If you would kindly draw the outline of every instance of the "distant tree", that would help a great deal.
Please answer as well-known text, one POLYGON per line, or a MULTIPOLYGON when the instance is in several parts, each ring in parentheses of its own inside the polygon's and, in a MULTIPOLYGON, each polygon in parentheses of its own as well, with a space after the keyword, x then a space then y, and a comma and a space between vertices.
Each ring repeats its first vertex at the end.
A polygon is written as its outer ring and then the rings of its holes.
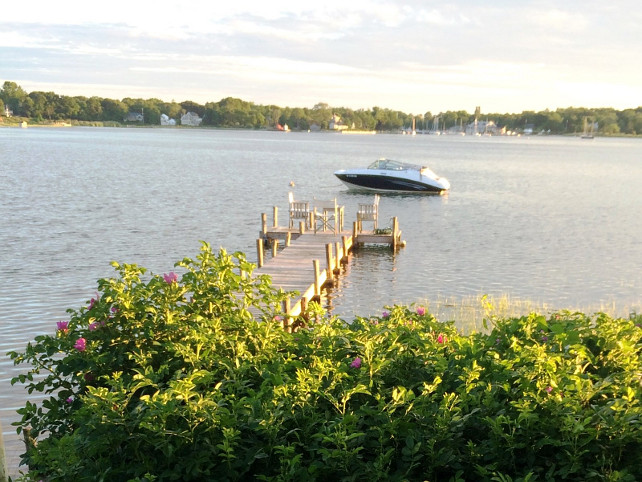
POLYGON ((162 103, 160 107, 161 113, 165 114, 170 118, 177 120, 182 116, 185 112, 182 106, 173 101, 168 103, 162 103))
POLYGON ((14 115, 21 116, 25 115, 23 105, 28 96, 27 94, 17 83, 9 81, 5 81, 2 88, 0 91, 0 98, 14 113, 14 115))
POLYGON ((197 114, 202 118, 205 113, 205 107, 195 102, 189 101, 185 101, 180 103, 181 107, 186 111, 184 112, 193 112, 197 114))
POLYGON ((620 128, 620 132, 625 134, 638 135, 642 134, 642 107, 637 109, 627 109, 621 112, 618 117, 618 124, 620 128))
POLYGON ((267 118, 269 125, 269 127, 275 127, 277 123, 279 123, 282 111, 283 110, 279 107, 270 105, 272 106, 268 106, 269 112, 269 114, 267 118))
POLYGON ((45 116, 49 119, 51 119, 51 115, 53 112, 54 108, 47 110, 48 102, 47 95, 43 92, 38 91, 34 91, 29 93, 29 97, 32 101, 30 116, 38 120, 42 120, 45 116))
POLYGON ((161 112, 159 108, 153 105, 144 108, 144 122, 147 124, 156 125, 160 125, 160 120, 161 112))
MULTIPOLYGON (((85 100, 82 108, 81 106, 81 111, 80 118, 84 120, 91 121, 100 121, 103 117, 103 108, 100 97, 92 97, 85 100)), ((82 106, 82 102, 80 102, 82 106)))
POLYGON ((61 119, 78 119, 81 109, 80 105, 77 100, 73 97, 67 96, 61 96, 57 98, 58 102, 58 105, 56 118, 61 119))
POLYGON ((555 134, 559 134, 564 132, 564 120, 561 114, 557 111, 553 112, 547 112, 546 118, 542 124, 540 130, 549 131, 555 134))
POLYGON ((101 104, 103 112, 103 120, 108 121, 122 122, 128 113, 128 109, 127 105, 122 102, 118 100, 108 99, 102 99, 101 104))

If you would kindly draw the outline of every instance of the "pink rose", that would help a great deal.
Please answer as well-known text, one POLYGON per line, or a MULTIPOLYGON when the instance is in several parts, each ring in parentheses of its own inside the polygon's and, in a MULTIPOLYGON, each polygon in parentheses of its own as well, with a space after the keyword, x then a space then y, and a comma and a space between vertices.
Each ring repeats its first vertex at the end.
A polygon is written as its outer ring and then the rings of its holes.
POLYGON ((83 338, 79 338, 76 342, 74 346, 74 348, 81 352, 86 350, 86 340, 83 338))
POLYGON ((175 272, 171 272, 167 274, 164 274, 163 276, 164 280, 167 284, 171 284, 177 282, 178 278, 177 274, 175 272))

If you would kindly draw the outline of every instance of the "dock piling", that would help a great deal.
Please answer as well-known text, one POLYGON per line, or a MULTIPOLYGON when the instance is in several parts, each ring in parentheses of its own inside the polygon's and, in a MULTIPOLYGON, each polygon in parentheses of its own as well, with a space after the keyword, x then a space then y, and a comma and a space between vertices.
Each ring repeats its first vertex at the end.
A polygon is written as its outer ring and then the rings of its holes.
POLYGON ((264 264, 264 243, 263 239, 257 239, 257 263, 259 268, 262 268, 264 264))

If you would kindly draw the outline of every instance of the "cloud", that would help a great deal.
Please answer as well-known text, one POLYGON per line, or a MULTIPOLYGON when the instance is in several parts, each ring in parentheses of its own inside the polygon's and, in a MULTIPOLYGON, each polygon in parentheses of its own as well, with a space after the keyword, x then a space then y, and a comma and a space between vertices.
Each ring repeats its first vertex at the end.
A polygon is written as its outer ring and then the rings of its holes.
POLYGON ((642 80, 637 64, 637 46, 641 44, 640 13, 630 0, 609 6, 595 0, 559 2, 551 0, 513 2, 498 0, 490 4, 469 0, 450 2, 427 0, 404 4, 387 0, 346 2, 337 0, 311 3, 297 1, 212 3, 201 0, 193 0, 189 4, 115 0, 101 6, 98 14, 85 2, 69 0, 63 9, 54 2, 37 2, 37 8, 26 9, 15 1, 7 4, 0 28, 0 51, 5 79, 40 85, 69 85, 64 94, 86 81, 88 89, 113 85, 112 92, 140 91, 146 84, 150 97, 165 95, 203 102, 231 96, 280 105, 303 105, 310 99, 358 108, 376 105, 400 109, 410 109, 465 108, 479 104, 517 110, 539 106, 566 106, 570 93, 586 96, 585 103, 601 100, 603 106, 623 99, 614 89, 630 94, 632 103, 639 103, 642 80), (594 83, 599 92, 578 87, 594 83))

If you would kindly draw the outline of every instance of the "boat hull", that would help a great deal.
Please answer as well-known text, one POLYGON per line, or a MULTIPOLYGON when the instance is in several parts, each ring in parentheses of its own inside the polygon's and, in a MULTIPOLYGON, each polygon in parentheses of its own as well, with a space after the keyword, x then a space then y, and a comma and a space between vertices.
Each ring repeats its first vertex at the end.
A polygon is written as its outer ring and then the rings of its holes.
POLYGON ((335 176, 340 180, 351 190, 381 192, 402 192, 433 193, 438 194, 446 191, 448 188, 437 183, 431 184, 417 180, 395 176, 364 174, 353 174, 345 172, 336 172, 335 176))

